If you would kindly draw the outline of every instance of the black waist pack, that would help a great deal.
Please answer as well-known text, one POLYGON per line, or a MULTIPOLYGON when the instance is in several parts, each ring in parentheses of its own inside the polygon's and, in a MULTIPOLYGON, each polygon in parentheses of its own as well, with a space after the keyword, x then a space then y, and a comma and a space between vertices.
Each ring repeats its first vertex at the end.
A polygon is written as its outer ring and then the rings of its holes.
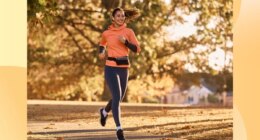
POLYGON ((129 65, 129 61, 128 56, 125 56, 121 57, 116 57, 118 58, 112 57, 108 57, 108 61, 109 60, 115 61, 117 65, 129 65))

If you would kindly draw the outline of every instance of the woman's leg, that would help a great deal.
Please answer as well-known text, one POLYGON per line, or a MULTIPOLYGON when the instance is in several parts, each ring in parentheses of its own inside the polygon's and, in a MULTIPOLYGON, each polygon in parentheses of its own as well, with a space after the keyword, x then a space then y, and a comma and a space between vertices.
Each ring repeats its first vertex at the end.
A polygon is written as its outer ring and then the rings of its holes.
POLYGON ((112 111, 114 120, 117 127, 120 126, 120 111, 119 104, 121 97, 122 93, 121 92, 120 79, 118 73, 119 68, 107 67, 106 65, 105 70, 105 79, 112 95, 112 111))
POLYGON ((110 111, 112 107, 112 99, 110 99, 107 104, 105 108, 105 110, 107 113, 110 112, 110 111))
POLYGON ((120 80, 121 90, 122 95, 120 100, 122 101, 125 95, 127 87, 128 79, 128 69, 126 68, 122 68, 119 73, 120 80))

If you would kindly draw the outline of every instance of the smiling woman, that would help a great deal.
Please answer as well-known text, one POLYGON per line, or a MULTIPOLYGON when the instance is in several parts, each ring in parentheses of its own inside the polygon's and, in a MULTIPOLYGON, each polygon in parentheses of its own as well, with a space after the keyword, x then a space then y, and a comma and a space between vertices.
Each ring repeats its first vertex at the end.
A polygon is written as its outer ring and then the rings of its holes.
POLYGON ((126 91, 128 80, 128 69, 130 65, 128 55, 130 50, 135 53, 139 53, 141 49, 140 50, 139 44, 134 33, 132 29, 126 27, 126 22, 130 21, 137 17, 138 13, 135 11, 131 11, 129 10, 125 12, 122 8, 115 8, 112 13, 112 19, 113 23, 109 26, 108 30, 107 30, 102 33, 102 37, 100 42, 99 53, 99 58, 102 60, 106 58, 105 75, 105 79, 108 86, 112 95, 112 99, 108 103, 105 108, 100 108, 100 122, 102 126, 105 126, 108 115, 108 113, 112 109, 114 121, 115 121, 117 131, 116 133, 118 140, 125 140, 124 136, 120 121, 120 103, 123 99, 126 91), (106 48, 108 57, 106 57, 105 50, 106 48))
POLYGON ((112 14, 112 19, 114 23, 115 27, 118 27, 124 24, 126 16, 125 18, 125 14, 124 11, 119 8, 118 8, 114 10, 112 14))

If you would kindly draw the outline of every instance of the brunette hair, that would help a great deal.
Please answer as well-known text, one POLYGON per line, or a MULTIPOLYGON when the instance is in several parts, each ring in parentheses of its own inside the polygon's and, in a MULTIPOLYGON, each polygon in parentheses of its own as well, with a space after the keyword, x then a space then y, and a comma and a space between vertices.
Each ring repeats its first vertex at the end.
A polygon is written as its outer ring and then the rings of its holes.
POLYGON ((117 7, 119 8, 115 8, 112 13, 113 18, 114 17, 117 11, 123 11, 125 13, 126 21, 131 21, 139 17, 140 15, 140 11, 137 9, 124 9, 117 7))

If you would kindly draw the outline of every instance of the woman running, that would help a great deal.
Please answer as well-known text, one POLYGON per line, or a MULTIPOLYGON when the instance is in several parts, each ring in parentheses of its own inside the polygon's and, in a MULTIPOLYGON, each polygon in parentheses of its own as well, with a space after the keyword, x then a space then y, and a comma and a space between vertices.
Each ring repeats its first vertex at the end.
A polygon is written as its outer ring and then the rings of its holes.
POLYGON ((112 109, 113 118, 116 125, 116 135, 119 140, 125 140, 122 127, 121 128, 120 118, 121 114, 120 113, 120 103, 123 99, 126 91, 128 79, 128 75, 129 61, 128 55, 130 50, 136 53, 140 52, 139 44, 136 38, 135 34, 132 29, 126 27, 127 22, 136 18, 140 15, 137 10, 124 10, 120 8, 115 8, 112 13, 112 23, 107 30, 102 33, 102 37, 100 42, 99 53, 99 59, 105 59, 105 51, 107 51, 108 56, 106 60, 105 67, 105 79, 110 91, 112 95, 112 99, 108 103, 105 108, 100 108, 100 122, 102 126, 105 126, 108 115, 108 112, 112 109))

